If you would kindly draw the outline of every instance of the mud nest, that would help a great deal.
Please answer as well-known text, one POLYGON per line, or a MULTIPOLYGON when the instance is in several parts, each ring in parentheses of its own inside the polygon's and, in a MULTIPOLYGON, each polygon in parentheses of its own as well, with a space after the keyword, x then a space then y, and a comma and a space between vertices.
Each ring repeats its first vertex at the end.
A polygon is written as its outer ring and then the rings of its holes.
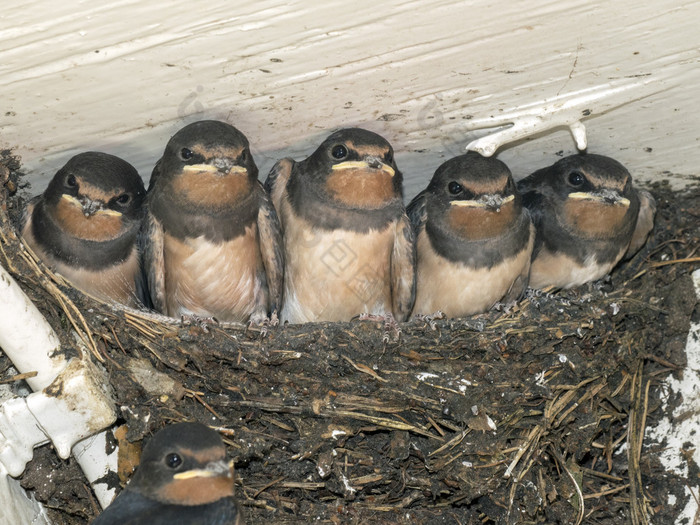
MULTIPOLYGON (((697 267, 700 230, 700 187, 690 187, 680 195, 661 183, 650 188, 659 206, 653 238, 633 260, 615 270, 610 278, 575 290, 548 293, 530 291, 516 307, 466 319, 415 320, 401 324, 397 334, 374 322, 306 324, 271 328, 266 333, 241 326, 189 325, 140 312, 116 309, 83 296, 45 268, 21 243, 16 234, 17 218, 29 192, 23 189, 19 161, 4 151, 0 222, 0 259, 60 335, 65 351, 77 352, 75 333, 92 357, 108 371, 119 411, 120 473, 104 481, 120 488, 129 476, 141 440, 167 423, 195 419, 219 429, 235 462, 237 496, 249 523, 424 523, 428 524, 505 523, 645 523, 648 515, 657 523, 674 523, 679 509, 668 504, 670 493, 685 502, 685 481, 664 470, 657 458, 658 446, 643 446, 644 428, 664 416, 661 406, 674 407, 661 381, 685 367, 685 342, 697 302, 689 272, 697 267)), ((55 524, 86 524, 100 509, 75 460, 60 461, 50 446, 39 447, 20 482, 48 507, 55 524)), ((14 378, 10 361, 0 352, 1 380, 22 391, 22 380, 14 378)))

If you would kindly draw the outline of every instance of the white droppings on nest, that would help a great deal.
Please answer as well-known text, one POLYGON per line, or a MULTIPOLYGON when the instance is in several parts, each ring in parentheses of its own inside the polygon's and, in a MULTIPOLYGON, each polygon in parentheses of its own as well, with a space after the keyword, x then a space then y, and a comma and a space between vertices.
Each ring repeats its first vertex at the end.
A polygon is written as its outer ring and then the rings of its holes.
POLYGON ((493 420, 489 417, 491 416, 486 415, 486 422, 489 428, 494 431, 497 430, 497 427, 493 420))
POLYGON ((341 474, 341 480, 346 491, 350 494, 354 494, 356 493, 356 489, 351 486, 349 481, 347 477, 343 474, 341 474))
POLYGON ((438 376, 437 374, 425 372, 422 372, 418 374, 417 373, 416 378, 420 381, 425 381, 426 379, 433 378, 437 378, 438 376))
POLYGON ((319 476, 323 479, 324 479, 330 474, 330 470, 326 470, 321 464, 317 465, 317 469, 319 476))
POLYGON ((537 386, 544 387, 546 384, 545 375, 547 370, 543 370, 543 371, 535 375, 535 383, 537 386))
MULTIPOLYGON (((687 366, 678 380, 672 374, 666 378, 665 383, 669 393, 666 399, 674 397, 674 393, 681 396, 682 402, 674 409, 673 413, 661 419, 656 426, 647 428, 646 437, 655 448, 657 443, 664 445, 658 455, 659 459, 666 469, 686 479, 689 474, 687 457, 691 455, 695 464, 700 464, 700 448, 688 444, 696 443, 700 432, 700 324, 692 323, 689 332, 686 346, 687 366)), ((686 503, 685 507, 677 518, 676 523, 692 523, 698 511, 698 503, 694 495, 700 494, 700 484, 693 487, 688 486, 684 488, 686 503)), ((700 298, 700 268, 692 274, 696 293, 700 298)), ((664 403, 661 410, 668 415, 668 404, 664 403)), ((669 505, 675 505, 675 500, 671 503, 671 495, 669 495, 669 505)))

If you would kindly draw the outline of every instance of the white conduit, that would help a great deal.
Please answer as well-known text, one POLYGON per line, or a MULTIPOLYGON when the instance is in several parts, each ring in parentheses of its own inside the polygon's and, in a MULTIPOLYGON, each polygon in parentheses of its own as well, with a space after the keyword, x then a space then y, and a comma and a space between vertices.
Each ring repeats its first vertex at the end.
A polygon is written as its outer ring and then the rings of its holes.
POLYGON ((20 490, 17 482, 7 476, 19 476, 32 456, 34 447, 51 441, 60 457, 67 459, 72 452, 92 485, 100 504, 104 507, 114 498, 114 491, 94 482, 116 468, 116 449, 107 454, 105 429, 116 420, 116 412, 105 373, 92 363, 84 351, 82 359, 74 358, 67 361, 60 351, 59 339, 47 321, 6 270, 0 265, 0 346, 21 374, 36 371, 37 375, 26 380, 34 392, 25 398, 13 398, 0 405, 0 523, 48 523, 44 512, 20 490))

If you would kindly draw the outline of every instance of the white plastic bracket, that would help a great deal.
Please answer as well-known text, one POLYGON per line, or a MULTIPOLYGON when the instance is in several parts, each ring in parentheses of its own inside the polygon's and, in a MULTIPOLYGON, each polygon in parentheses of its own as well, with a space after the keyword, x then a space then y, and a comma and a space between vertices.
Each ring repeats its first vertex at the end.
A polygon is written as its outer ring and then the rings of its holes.
POLYGON ((651 79, 642 81, 628 81, 612 82, 555 96, 553 98, 539 101, 505 111, 497 116, 471 119, 466 128, 471 131, 496 128, 504 128, 472 141, 466 146, 466 150, 472 150, 488 157, 493 155, 502 145, 526 138, 537 134, 564 127, 569 129, 578 150, 585 150, 587 146, 586 130, 582 120, 591 116, 601 114, 635 100, 641 99, 656 93, 667 90, 669 86, 656 82, 660 79, 651 79))

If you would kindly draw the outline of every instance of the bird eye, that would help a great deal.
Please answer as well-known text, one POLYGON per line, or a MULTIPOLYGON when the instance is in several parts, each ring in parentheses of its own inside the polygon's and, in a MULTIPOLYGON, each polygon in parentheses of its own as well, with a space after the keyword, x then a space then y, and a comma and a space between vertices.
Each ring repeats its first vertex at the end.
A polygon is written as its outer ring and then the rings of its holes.
POLYGON ((582 186, 585 181, 585 177, 582 173, 577 171, 572 171, 568 176, 568 181, 572 186, 577 187, 582 186))
POLYGON ((242 163, 246 163, 247 162, 249 153, 247 149, 244 149, 240 155, 240 160, 242 163))
POLYGON ((190 149, 186 148, 182 148, 180 154, 181 158, 184 160, 188 160, 192 158, 194 154, 193 153, 190 149))
POLYGON ((128 205, 131 201, 132 199, 131 195, 127 193, 124 193, 120 195, 115 199, 119 205, 124 206, 128 205))
POLYGON ((348 151, 346 147, 342 144, 338 144, 333 147, 331 153, 334 158, 338 160, 344 159, 348 155, 348 151))
POLYGON ((78 185, 76 177, 74 175, 70 175, 66 178, 65 183, 65 185, 70 188, 74 188, 78 185))
POLYGON ((463 188, 460 184, 455 181, 451 181, 448 185, 448 190, 452 195, 456 195, 460 194, 463 190, 463 188))
POLYGON ((174 469, 178 467, 182 464, 182 460, 181 456, 175 453, 169 453, 165 458, 165 462, 168 467, 174 469))
POLYGON ((393 152, 389 151, 385 157, 385 159, 387 164, 392 164, 394 159, 393 152))

